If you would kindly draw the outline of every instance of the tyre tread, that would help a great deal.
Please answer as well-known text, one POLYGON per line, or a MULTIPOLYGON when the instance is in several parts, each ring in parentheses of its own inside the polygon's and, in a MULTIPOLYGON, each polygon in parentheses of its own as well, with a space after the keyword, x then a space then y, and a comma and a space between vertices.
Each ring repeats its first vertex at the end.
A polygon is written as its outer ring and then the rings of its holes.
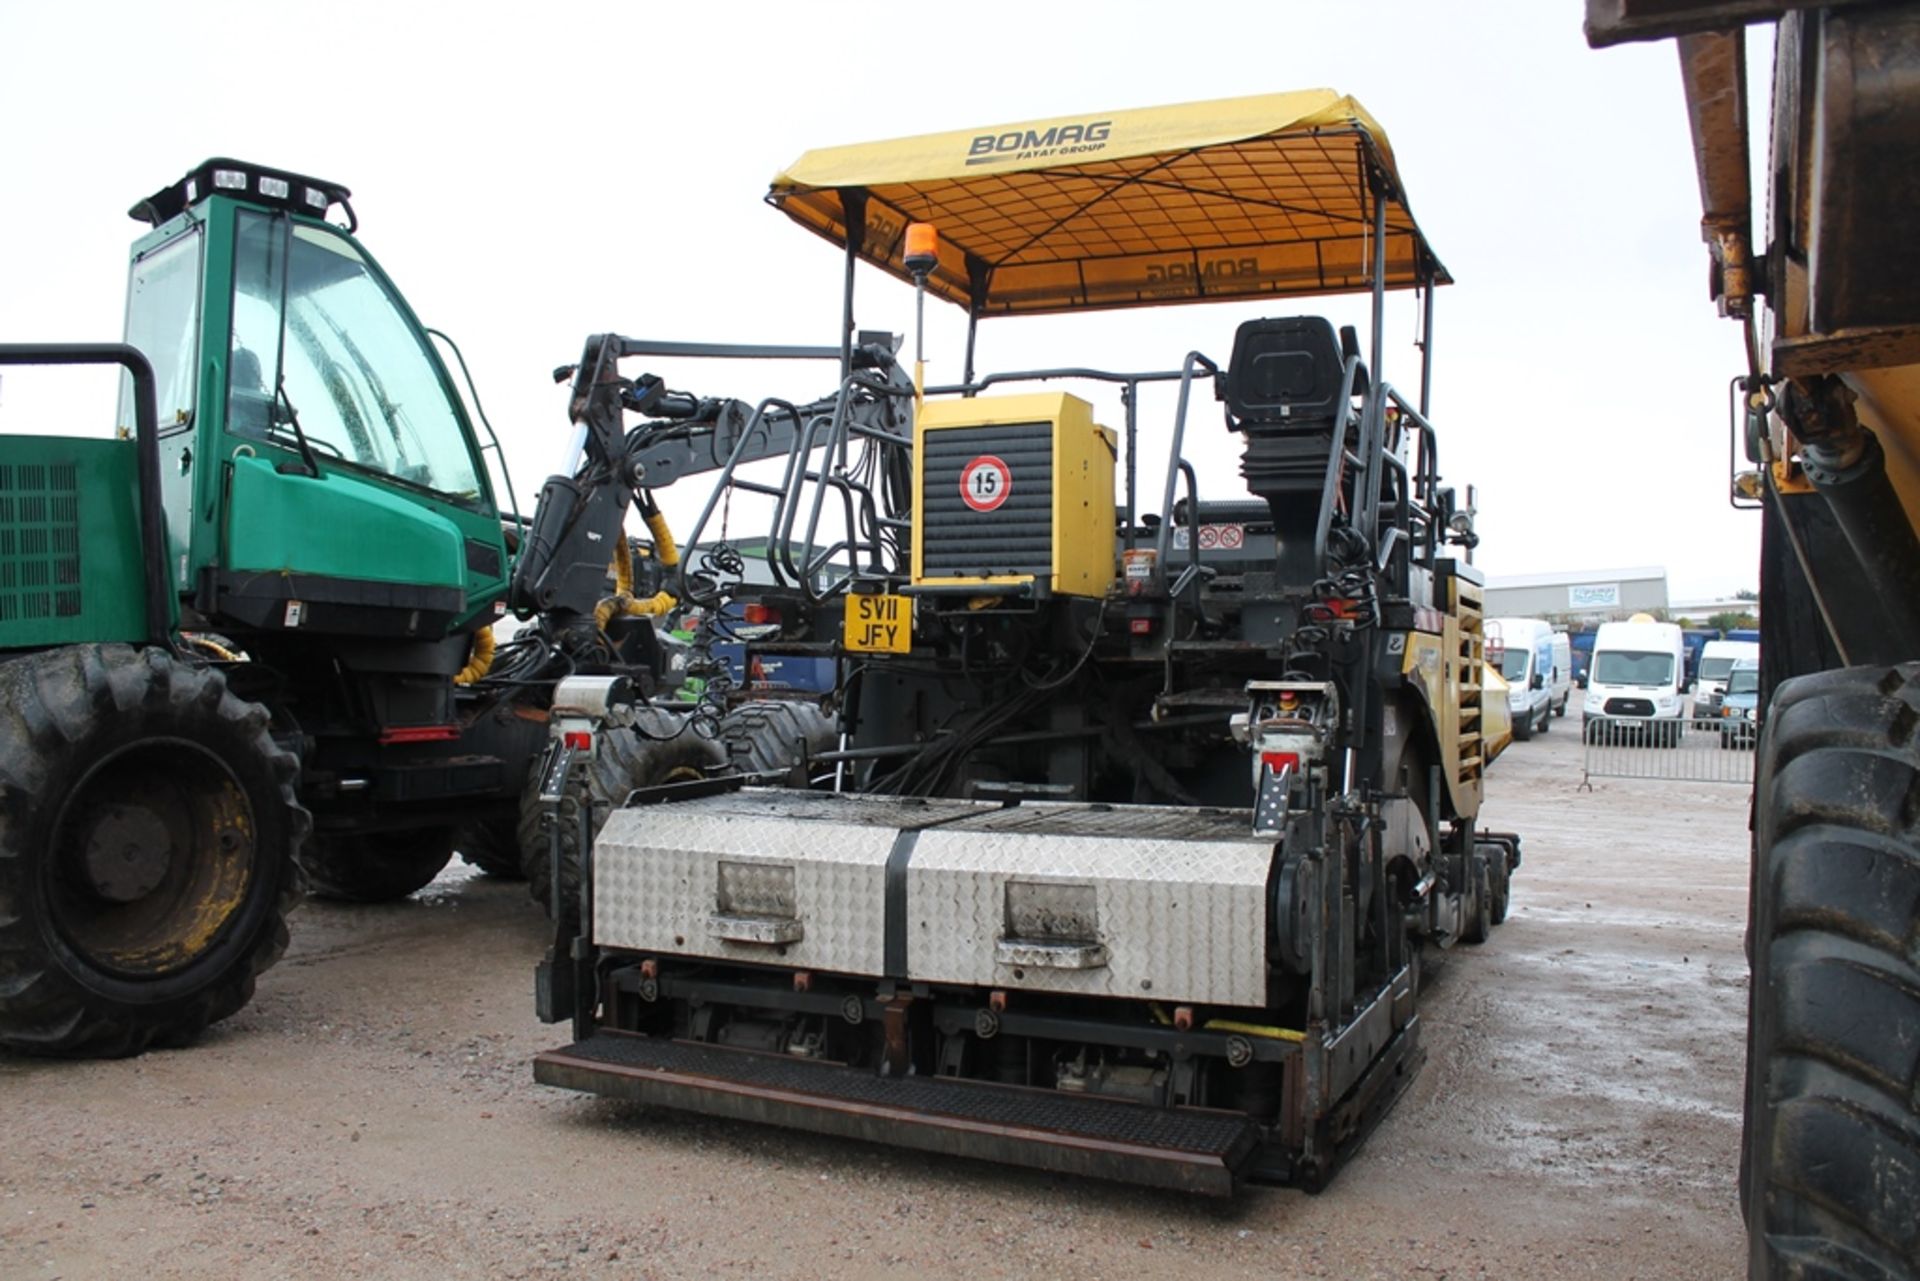
POLYGON ((1752 1242, 1751 1275, 1914 1281, 1920 1271, 1920 1034, 1920 796, 1920 664, 1823 672, 1782 683, 1770 707, 1759 748, 1753 917, 1753 965, 1744 1200, 1752 1242))
POLYGON ((305 894, 304 880, 293 856, 310 829, 310 815, 298 804, 292 784, 298 763, 268 735, 265 710, 232 694, 218 670, 177 660, 159 648, 139 650, 123 645, 75 645, 29 654, 0 665, 0 759, 8 763, 0 773, 0 1044, 27 1053, 64 1056, 121 1057, 155 1044, 184 1045, 250 1001, 257 977, 280 959, 289 941, 284 919, 305 894), (59 758, 85 746, 91 728, 105 718, 164 716, 172 729, 181 713, 222 722, 266 761, 285 811, 287 846, 274 897, 234 963, 189 992, 142 1005, 105 998, 68 971, 31 904, 32 850, 24 849, 36 797, 44 803, 59 758))

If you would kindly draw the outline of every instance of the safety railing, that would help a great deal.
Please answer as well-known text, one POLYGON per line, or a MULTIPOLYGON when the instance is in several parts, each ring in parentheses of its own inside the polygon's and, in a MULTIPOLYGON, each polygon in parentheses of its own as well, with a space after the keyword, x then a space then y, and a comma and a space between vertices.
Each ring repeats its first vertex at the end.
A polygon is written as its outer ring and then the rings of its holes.
POLYGON ((1690 718, 1659 719, 1589 715, 1584 721, 1583 788, 1589 788, 1593 778, 1619 778, 1751 785, 1757 726, 1753 720, 1702 716, 1690 718))

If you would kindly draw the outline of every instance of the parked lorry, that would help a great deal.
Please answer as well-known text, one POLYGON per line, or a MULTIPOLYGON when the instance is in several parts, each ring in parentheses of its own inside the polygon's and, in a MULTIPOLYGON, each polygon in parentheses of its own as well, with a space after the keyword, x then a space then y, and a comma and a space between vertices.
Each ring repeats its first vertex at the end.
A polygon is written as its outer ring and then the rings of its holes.
POLYGON ((1741 1176, 1751 1278, 1813 1277, 1909 1281, 1920 1274, 1920 832, 1912 821, 1920 761, 1920 538, 1920 136, 1920 6, 1909 2, 1806 5, 1725 0, 1589 0, 1588 37, 1595 43, 1676 37, 1705 215, 1713 301, 1744 330, 1747 352, 1732 427, 1743 465, 1731 488, 1735 503, 1760 508, 1760 733, 1756 758, 1747 1093, 1741 1176), (1748 82, 1744 23, 1775 20, 1771 105, 1748 82), (1749 120, 1768 121, 1768 209, 1757 226, 1750 187, 1749 120))
MULTIPOLYGON (((620 535, 618 518, 599 520, 588 545, 570 483, 553 486, 530 524, 499 510, 479 435, 427 331, 360 241, 346 187, 282 170, 215 158, 132 207, 149 231, 133 246, 124 343, 0 346, 0 366, 107 363, 127 370, 117 431, 94 438, 0 434, 0 1046, 32 1053, 114 1055, 186 1042, 243 1006, 287 943, 286 917, 306 887, 362 901, 404 896, 433 878, 458 848, 484 869, 510 876, 522 870, 516 828, 524 780, 548 751, 546 697, 560 672, 607 672, 650 694, 671 677, 647 618, 597 614, 620 535), (512 606, 529 621, 513 639, 496 646, 490 626, 512 606)), ((580 475, 606 471, 605 443, 586 438, 580 475)), ((652 727, 664 739, 689 722, 683 716, 652 727)))
MULTIPOLYGON (((627 431, 639 458, 657 441, 713 458, 777 430, 789 448, 772 483, 729 465, 689 538, 707 547, 732 500, 758 493, 774 508, 763 553, 778 585, 780 634, 750 640, 747 655, 835 657, 838 743, 797 772, 834 790, 747 788, 716 777, 638 793, 604 819, 578 814, 579 932, 554 949, 538 981, 543 1018, 573 1020, 574 1041, 535 1060, 539 1081, 679 1108, 1154 1185, 1226 1194, 1244 1177, 1320 1184, 1400 1091, 1420 1061, 1419 977, 1448 946, 1483 941, 1506 913, 1520 841, 1480 826, 1490 733, 1506 709, 1483 704, 1482 578, 1454 549, 1474 543, 1472 521, 1440 479, 1424 357, 1414 392, 1381 377, 1387 291, 1416 290, 1430 328, 1433 290, 1450 279, 1412 218, 1384 133, 1353 99, 1312 91, 1158 109, 1102 113, 809 153, 774 181, 770 203, 845 252, 847 289, 839 385, 802 412, 775 397, 731 419, 641 417, 627 431), (1224 360, 1193 350, 1171 367, 1138 372, 1081 366, 976 374, 973 328, 983 317, 1350 292, 1371 297, 1371 344, 1317 316, 1281 314, 1240 323, 1224 360), (853 285, 866 263, 968 311, 963 377, 937 388, 854 322, 853 285), (1142 389, 1174 392, 1157 501, 1138 495, 1142 389), (1201 430, 1239 440, 1245 484, 1203 483, 1187 452, 1201 430), (1117 431, 1067 384, 1119 391, 1117 431)), ((566 691, 582 746, 627 714, 591 686, 566 691)), ((689 600, 727 596, 719 579, 684 587, 689 600)))
POLYGON ((1588 683, 1592 650, 1597 629, 1589 628, 1570 633, 1569 640, 1574 684, 1584 690, 1588 683))

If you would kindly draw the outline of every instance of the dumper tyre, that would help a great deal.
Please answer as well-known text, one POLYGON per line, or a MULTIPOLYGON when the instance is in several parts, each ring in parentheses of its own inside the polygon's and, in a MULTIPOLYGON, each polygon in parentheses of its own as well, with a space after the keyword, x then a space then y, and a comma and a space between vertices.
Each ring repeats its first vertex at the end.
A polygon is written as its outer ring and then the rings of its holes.
POLYGON ((258 976, 279 960, 287 945, 286 917, 306 890, 295 856, 311 825, 295 794, 299 760, 270 737, 268 709, 234 695, 219 669, 179 659, 163 649, 88 644, 42 651, 0 665, 0 1045, 29 1054, 120 1058, 154 1046, 184 1046, 249 1002, 258 976))
POLYGON ((452 859, 457 834, 451 824, 432 827, 371 832, 316 833, 300 855, 314 895, 348 902, 377 903, 404 898, 429 884, 452 859))
POLYGON ((1913 930, 1920 901, 1920 663, 1825 672, 1784 682, 1773 699, 1759 746, 1749 945, 1751 970, 1747 1088, 1741 1183, 1751 1278, 1806 1277, 1911 1281, 1920 1278, 1920 1218, 1913 1199, 1920 1186, 1920 953, 1913 930))
POLYGON ((815 703, 789 700, 757 700, 733 709, 721 722, 719 741, 728 759, 743 773, 764 776, 790 773, 816 755, 836 747, 839 734, 835 723, 815 703))
POLYGON ((612 809, 622 804, 633 789, 696 779, 727 762, 721 744, 698 733, 691 718, 658 709, 640 709, 633 727, 604 727, 596 732, 591 761, 573 767, 562 800, 550 807, 540 800, 541 770, 531 771, 523 792, 519 826, 522 859, 532 897, 552 916, 553 865, 548 822, 558 826, 561 857, 560 878, 566 920, 576 921, 580 896, 579 820, 581 804, 592 801, 592 831, 596 836, 612 809))
POLYGON ((518 808, 463 825, 456 834, 454 844, 460 857, 483 874, 501 880, 524 880, 525 876, 518 832, 518 808))

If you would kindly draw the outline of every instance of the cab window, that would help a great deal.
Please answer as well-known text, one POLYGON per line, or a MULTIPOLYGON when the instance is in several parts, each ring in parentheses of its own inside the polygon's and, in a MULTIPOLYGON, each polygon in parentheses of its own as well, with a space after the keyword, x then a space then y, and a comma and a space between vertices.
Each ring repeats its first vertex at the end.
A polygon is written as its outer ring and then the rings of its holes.
MULTIPOLYGON (((146 355, 154 370, 158 432, 163 436, 190 428, 195 404, 202 234, 197 226, 135 259, 130 273, 125 330, 126 342, 146 355)), ((135 424, 131 375, 123 377, 117 422, 130 430, 135 424)))
POLYGON ((469 442, 422 336, 353 243, 333 231, 243 210, 238 223, 229 372, 228 431, 296 449, 295 420, 323 470, 332 463, 376 473, 465 504, 479 500, 480 485, 469 442))

